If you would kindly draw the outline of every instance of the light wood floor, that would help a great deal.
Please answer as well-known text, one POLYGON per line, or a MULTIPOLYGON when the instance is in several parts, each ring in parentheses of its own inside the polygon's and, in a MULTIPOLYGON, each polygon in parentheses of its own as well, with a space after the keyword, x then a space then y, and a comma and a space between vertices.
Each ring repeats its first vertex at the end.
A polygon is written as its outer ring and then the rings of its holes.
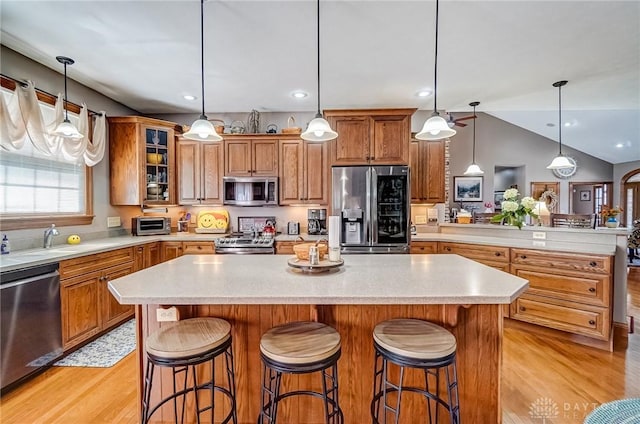
MULTIPOLYGON (((557 406, 557 416, 546 420, 547 424, 568 423, 582 423, 586 414, 601 403, 625 397, 640 397, 640 329, 629 335, 629 345, 627 351, 606 352, 582 346, 542 338, 508 326, 505 330, 502 398, 504 424, 541 423, 541 418, 533 418, 530 413, 536 401, 545 400, 557 406)), ((38 423, 81 424, 113 423, 122 424, 137 423, 136 392, 136 359, 134 352, 111 368, 90 368, 54 367, 27 383, 3 396, 0 402, 0 422, 4 424, 34 424, 38 423)), ((633 316, 640 327, 640 268, 631 268, 628 281, 629 315, 633 316)))

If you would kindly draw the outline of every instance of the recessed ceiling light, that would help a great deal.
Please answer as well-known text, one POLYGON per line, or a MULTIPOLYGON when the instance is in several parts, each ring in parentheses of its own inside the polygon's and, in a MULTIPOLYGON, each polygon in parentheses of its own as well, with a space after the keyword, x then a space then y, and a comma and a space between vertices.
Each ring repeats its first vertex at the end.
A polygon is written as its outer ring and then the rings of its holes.
POLYGON ((428 90, 423 90, 418 92, 415 94, 419 97, 427 97, 432 95, 433 94, 432 91, 428 90))
POLYGON ((301 91, 296 91, 291 94, 294 98, 302 99, 308 96, 308 93, 301 91))
POLYGON ((184 95, 183 98, 190 101, 196 100, 196 96, 190 95, 184 95))
POLYGON ((564 125, 565 127, 569 127, 572 126, 572 123, 570 122, 565 122, 564 125))
POLYGON ((617 148, 623 148, 624 146, 624 144, 622 143, 618 143, 614 146, 617 148))

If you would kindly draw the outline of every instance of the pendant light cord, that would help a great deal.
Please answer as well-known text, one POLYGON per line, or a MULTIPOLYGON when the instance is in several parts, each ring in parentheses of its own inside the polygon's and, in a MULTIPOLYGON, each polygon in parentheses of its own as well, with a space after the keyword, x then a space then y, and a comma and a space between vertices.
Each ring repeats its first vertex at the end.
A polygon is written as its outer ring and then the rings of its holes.
POLYGON ((476 142, 476 107, 474 104, 473 109, 473 113, 474 117, 473 122, 473 159, 472 163, 475 164, 475 160, 476 142))
POLYGON ((204 0, 201 0, 201 11, 200 15, 201 19, 201 95, 202 113, 199 119, 206 119, 205 112, 205 100, 204 96, 205 90, 204 86, 205 82, 204 73, 204 0))
POLYGON ((561 85, 558 85, 559 93, 559 141, 559 155, 562 156, 562 117, 561 96, 561 89, 563 84, 559 84, 561 85))
POLYGON ((65 117, 65 121, 69 121, 68 116, 68 107, 67 102, 68 104, 67 83, 67 64, 68 63, 64 62, 64 66, 65 86, 65 97, 64 101, 65 117))
POLYGON ((320 0, 317 0, 317 112, 316 117, 322 117, 320 110, 320 103, 321 105, 320 96, 320 38, 320 0))
POLYGON ((438 46, 438 32, 439 10, 439 2, 440 1, 436 0, 436 23, 435 27, 436 31, 435 32, 435 49, 434 72, 434 115, 438 115, 437 108, 437 68, 438 46))

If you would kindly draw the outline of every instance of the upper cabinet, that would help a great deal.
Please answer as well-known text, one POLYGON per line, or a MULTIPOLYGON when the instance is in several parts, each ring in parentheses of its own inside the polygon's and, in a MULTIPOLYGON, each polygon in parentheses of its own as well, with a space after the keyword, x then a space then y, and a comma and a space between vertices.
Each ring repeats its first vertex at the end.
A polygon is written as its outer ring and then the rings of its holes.
POLYGON ((224 146, 225 164, 225 175, 230 176, 278 176, 278 138, 273 139, 264 137, 258 138, 237 137, 225 135, 224 146))
POLYGON ((301 140, 297 137, 293 139, 280 139, 279 204, 286 205, 308 203, 324 205, 328 204, 329 182, 328 143, 312 143, 301 140))
POLYGON ((109 117, 110 193, 111 205, 175 204, 175 133, 182 131, 175 123, 144 117, 132 116, 128 117, 109 117))
POLYGON ((411 199, 412 203, 438 203, 445 202, 445 141, 419 141, 415 140, 410 143, 411 194, 411 199))
POLYGON ((203 142, 190 140, 179 137, 177 145, 178 203, 182 205, 193 205, 222 204, 223 199, 222 192, 222 185, 224 170, 224 142, 203 142))
POLYGON ((338 138, 331 142, 331 165, 341 165, 398 164, 405 165, 409 163, 410 119, 416 109, 370 109, 366 110, 325 110, 324 115, 332 127, 338 134, 338 138))

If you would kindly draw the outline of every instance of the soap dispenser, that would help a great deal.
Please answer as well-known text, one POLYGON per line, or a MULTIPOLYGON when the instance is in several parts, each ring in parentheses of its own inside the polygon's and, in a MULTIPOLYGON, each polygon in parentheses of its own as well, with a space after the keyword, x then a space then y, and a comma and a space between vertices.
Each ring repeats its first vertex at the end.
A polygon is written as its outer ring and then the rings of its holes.
POLYGON ((6 234, 3 237, 0 248, 1 254, 9 254, 10 252, 10 243, 6 234))

